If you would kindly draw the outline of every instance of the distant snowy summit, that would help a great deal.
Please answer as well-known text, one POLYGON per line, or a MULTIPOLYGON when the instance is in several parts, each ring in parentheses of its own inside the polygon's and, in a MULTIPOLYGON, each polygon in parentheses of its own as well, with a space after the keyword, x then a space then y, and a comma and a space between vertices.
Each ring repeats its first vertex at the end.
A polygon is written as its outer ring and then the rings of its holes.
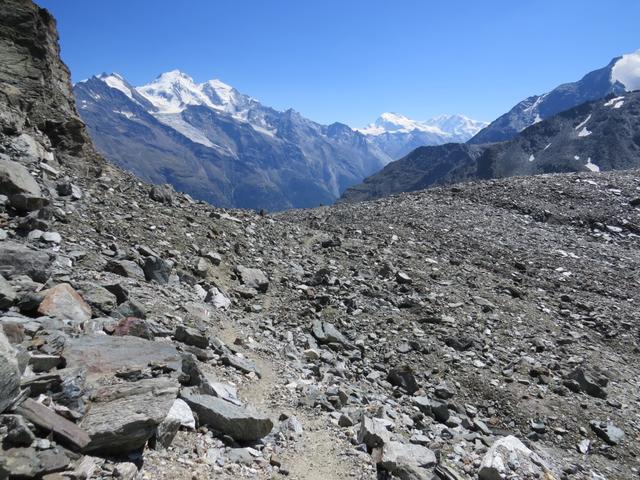
POLYGON ((387 112, 382 114, 376 121, 366 127, 357 130, 367 136, 369 140, 394 159, 400 158, 419 146, 431 146, 454 142, 466 142, 489 123, 471 119, 462 115, 443 115, 424 121, 417 121, 396 113, 387 112))
POLYGON ((508 112, 498 118, 472 138, 468 143, 477 144, 490 143, 508 140, 530 126, 583 103, 600 99, 610 94, 619 95, 640 89, 640 49, 638 51, 615 58, 606 66, 600 69, 592 71, 576 82, 566 83, 544 94, 528 97, 516 105, 508 112))

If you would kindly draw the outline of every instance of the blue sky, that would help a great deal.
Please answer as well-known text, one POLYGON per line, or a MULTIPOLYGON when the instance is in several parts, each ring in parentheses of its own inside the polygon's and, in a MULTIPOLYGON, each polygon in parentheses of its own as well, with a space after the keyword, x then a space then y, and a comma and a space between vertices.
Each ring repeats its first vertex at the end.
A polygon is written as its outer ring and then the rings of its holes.
POLYGON ((165 70, 180 69, 199 81, 216 77, 267 104, 281 109, 292 107, 313 120, 328 123, 339 121, 358 127, 373 121, 382 111, 397 112, 419 120, 446 113, 461 113, 480 120, 492 120, 526 96, 546 91, 563 82, 576 80, 589 71, 606 65, 612 57, 640 49, 640 1, 634 0, 449 0, 445 2, 421 0, 117 0, 104 1, 35 0, 56 16, 61 37, 62 55, 76 81, 101 72, 119 72, 135 86, 146 83, 165 70))

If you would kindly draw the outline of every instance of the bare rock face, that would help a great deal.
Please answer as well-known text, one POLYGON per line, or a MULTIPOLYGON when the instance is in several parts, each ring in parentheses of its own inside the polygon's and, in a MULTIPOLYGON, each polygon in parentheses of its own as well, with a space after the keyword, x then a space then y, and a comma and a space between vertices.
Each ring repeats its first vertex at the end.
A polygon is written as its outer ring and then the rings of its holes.
POLYGON ((0 102, 7 107, 0 116, 0 124, 6 129, 20 130, 25 124, 25 119, 29 118, 30 123, 47 136, 53 146, 67 153, 82 154, 96 158, 96 153, 88 138, 83 124, 77 115, 68 68, 60 61, 58 38, 55 21, 48 11, 30 2, 22 0, 7 0, 0 3, 0 15, 3 27, 0 31, 0 102))
POLYGON ((0 413, 9 407, 19 394, 20 384, 20 371, 18 367, 18 363, 15 352, 1 328, 0 329, 0 413))
POLYGON ((42 315, 46 315, 64 320, 67 319, 79 323, 90 319, 92 315, 92 309, 73 288, 68 284, 64 283, 55 286, 44 292, 44 298, 37 311, 42 315))

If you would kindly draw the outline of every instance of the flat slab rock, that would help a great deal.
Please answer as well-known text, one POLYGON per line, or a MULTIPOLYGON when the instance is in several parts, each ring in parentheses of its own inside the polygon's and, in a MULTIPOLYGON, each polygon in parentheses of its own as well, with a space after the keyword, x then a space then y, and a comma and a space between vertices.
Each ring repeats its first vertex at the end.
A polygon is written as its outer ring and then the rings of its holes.
POLYGON ((84 451, 112 454, 125 453, 143 446, 148 439, 155 434, 157 428, 165 419, 177 397, 179 386, 177 380, 166 378, 153 378, 131 383, 125 383, 98 388, 92 393, 89 408, 80 425, 89 435, 90 441, 84 451))
POLYGON ((57 439, 62 441, 78 450, 82 449, 88 445, 90 440, 88 434, 74 423, 59 415, 54 411, 46 406, 28 398, 16 409, 17 413, 23 416, 32 423, 43 429, 53 432, 57 439))
POLYGON ((151 364, 164 365, 168 368, 177 372, 181 371, 182 359, 175 347, 167 343, 151 341, 136 337, 126 336, 116 337, 104 335, 86 335, 71 339, 66 342, 62 355, 65 359, 68 367, 85 367, 87 371, 87 379, 91 380, 103 376, 110 376, 119 370, 138 369, 145 369, 151 364))
POLYGON ((269 434, 273 427, 272 421, 266 416, 232 404, 225 400, 201 393, 195 388, 185 388, 181 393, 181 397, 197 415, 200 423, 209 426, 217 431, 230 436, 236 441, 255 441, 269 434))

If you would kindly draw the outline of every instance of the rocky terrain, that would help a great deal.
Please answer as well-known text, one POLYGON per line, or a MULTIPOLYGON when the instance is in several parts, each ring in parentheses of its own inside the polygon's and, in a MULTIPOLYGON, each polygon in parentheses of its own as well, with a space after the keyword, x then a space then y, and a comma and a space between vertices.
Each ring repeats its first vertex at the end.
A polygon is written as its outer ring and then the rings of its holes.
POLYGON ((588 171, 596 172, 640 167, 640 92, 631 92, 618 96, 610 95, 604 99, 580 105, 527 128, 510 141, 482 145, 464 144, 447 144, 439 146, 419 148, 403 158, 386 166, 383 170, 346 190, 341 199, 347 201, 368 200, 396 193, 419 190, 438 184, 449 184, 472 180, 498 178, 520 175, 588 171))
POLYGON ((640 441, 638 270, 640 261, 640 171, 551 175, 443 187, 371 202, 263 215, 251 211, 218 209, 164 186, 151 186, 109 164, 96 154, 71 103, 68 73, 59 60, 54 19, 27 0, 9 0, 0 5, 0 93, 0 222, 0 478, 88 479, 277 478, 308 479, 622 479, 638 477, 640 441))

